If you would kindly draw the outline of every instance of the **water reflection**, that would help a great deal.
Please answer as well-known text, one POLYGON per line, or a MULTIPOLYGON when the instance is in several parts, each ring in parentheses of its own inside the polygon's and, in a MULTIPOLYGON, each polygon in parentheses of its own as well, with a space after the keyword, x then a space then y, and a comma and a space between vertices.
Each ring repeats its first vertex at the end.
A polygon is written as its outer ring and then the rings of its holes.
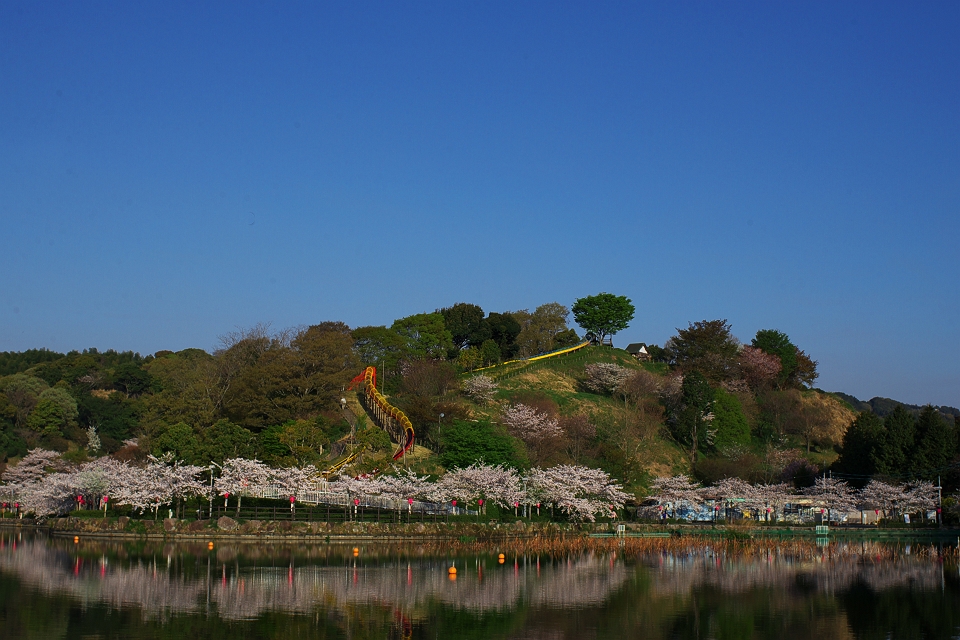
POLYGON ((16 637, 70 637, 96 633, 104 637, 205 637, 229 630, 231 637, 458 638, 709 638, 950 638, 960 633, 958 568, 934 547, 913 548, 912 553, 878 544, 833 544, 823 548, 774 545, 745 553, 699 545, 662 548, 599 543, 550 554, 504 548, 503 563, 496 557, 501 549, 457 550, 407 544, 361 546, 355 556, 351 545, 219 545, 209 551, 205 541, 192 544, 69 540, 0 533, 0 621, 0 636, 14 627, 16 637), (49 612, 29 619, 29 610, 49 612), (454 580, 447 571, 453 564, 458 569, 454 580))

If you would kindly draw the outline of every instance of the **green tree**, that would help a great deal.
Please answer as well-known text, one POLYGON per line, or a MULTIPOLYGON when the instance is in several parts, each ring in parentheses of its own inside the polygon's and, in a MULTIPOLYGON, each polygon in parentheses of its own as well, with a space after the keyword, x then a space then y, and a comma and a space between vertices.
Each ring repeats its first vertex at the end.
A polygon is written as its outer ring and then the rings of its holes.
POLYGON ((329 443, 326 433, 326 421, 321 417, 311 420, 301 419, 285 423, 279 436, 279 441, 290 449, 291 454, 299 466, 316 463, 320 458, 324 445, 329 443))
POLYGON ((370 326, 354 329, 352 335, 355 341, 354 350, 361 364, 365 366, 378 366, 378 375, 385 385, 388 377, 396 378, 400 372, 400 363, 407 355, 405 339, 393 329, 382 326, 370 326))
POLYGON ((744 446, 750 444, 750 428, 742 409, 741 403, 737 396, 718 388, 714 394, 715 398, 712 410, 714 417, 712 428, 715 432, 714 445, 719 449, 734 446, 744 446))
POLYGON ((678 329, 677 334, 668 341, 665 347, 671 363, 681 369, 684 373, 697 372, 714 384, 734 379, 739 375, 737 369, 739 350, 739 342, 732 334, 730 324, 725 320, 704 321, 689 324, 688 329, 678 329))
POLYGON ((912 458, 913 471, 923 477, 930 478, 948 464, 953 457, 956 450, 956 442, 955 435, 953 430, 934 407, 927 405, 921 411, 916 424, 915 446, 912 458))
POLYGON ((441 462, 447 468, 459 467, 463 468, 480 461, 493 465, 501 464, 516 468, 526 467, 528 463, 521 443, 507 434, 503 429, 492 424, 487 420, 472 422, 454 420, 448 425, 444 425, 442 435, 442 449, 441 462))
POLYGON ((22 373, 17 373, 0 379, 0 386, 8 401, 15 409, 15 423, 19 426, 25 425, 29 415, 36 405, 40 395, 49 385, 42 379, 22 373))
POLYGON ((711 443, 711 421, 713 417, 710 412, 714 402, 714 391, 705 377, 697 372, 692 372, 684 376, 679 397, 670 409, 669 423, 675 439, 682 445, 690 447, 691 463, 695 465, 700 448, 711 443))
POLYGON ((250 458, 254 455, 256 442, 254 434, 250 431, 225 419, 221 419, 209 428, 202 431, 201 436, 201 442, 203 454, 199 464, 205 464, 211 460, 220 463, 229 458, 242 457, 250 458))
POLYGON ((482 363, 486 366, 488 366, 499 363, 502 359, 501 349, 494 340, 490 339, 485 341, 484 341, 480 348, 480 355, 482 363))
POLYGON ((593 336, 601 344, 606 336, 613 335, 629 326, 630 321, 634 318, 635 308, 630 299, 624 296, 617 296, 606 292, 595 295, 577 299, 571 309, 574 315, 575 322, 593 336))
POLYGON ((750 345, 767 353, 779 357, 782 368, 777 380, 780 388, 788 387, 811 386, 818 376, 817 369, 817 362, 812 360, 808 355, 791 342, 788 335, 778 330, 768 329, 770 330, 759 330, 750 345))
POLYGON ((453 349, 453 340, 451 334, 445 327, 443 315, 439 313, 421 313, 396 320, 391 327, 396 332, 404 339, 407 352, 416 358, 432 359, 443 358, 453 349))
POLYGON ((485 322, 484 310, 477 305, 466 303, 456 303, 451 307, 440 309, 439 313, 443 316, 445 328, 450 332, 455 352, 471 346, 477 347, 492 336, 490 326, 485 322))
POLYGON ((556 348, 556 340, 558 335, 568 331, 567 320, 570 312, 566 307, 556 302, 539 305, 532 314, 525 310, 516 312, 512 314, 521 326, 521 330, 516 339, 520 355, 527 357, 550 351, 556 348))
POLYGON ((877 472, 876 463, 878 450, 882 445, 885 435, 885 429, 882 420, 871 411, 863 411, 855 419, 845 433, 839 458, 836 464, 837 471, 857 476, 872 476, 877 472))
POLYGON ((78 415, 77 403, 73 397, 64 389, 56 387, 44 390, 39 396, 37 404, 28 419, 28 425, 31 430, 48 435, 62 435, 62 430, 66 427, 75 425, 78 415))
POLYGON ((172 452, 177 459, 189 464, 205 464, 209 462, 205 455, 200 440, 192 427, 185 423, 181 422, 169 427, 153 439, 151 450, 156 456, 168 452, 172 452))
POLYGON ((516 341, 517 337, 521 331, 521 326, 511 314, 507 313, 500 313, 492 312, 488 316, 485 322, 490 329, 491 334, 491 338, 497 345, 503 359, 509 359, 514 357, 517 352, 517 346, 516 341))
POLYGON ((916 430, 916 418, 901 405, 897 405, 894 409, 884 420, 884 436, 881 447, 874 452, 876 456, 874 462, 877 472, 882 475, 895 476, 906 473, 914 446, 916 430))

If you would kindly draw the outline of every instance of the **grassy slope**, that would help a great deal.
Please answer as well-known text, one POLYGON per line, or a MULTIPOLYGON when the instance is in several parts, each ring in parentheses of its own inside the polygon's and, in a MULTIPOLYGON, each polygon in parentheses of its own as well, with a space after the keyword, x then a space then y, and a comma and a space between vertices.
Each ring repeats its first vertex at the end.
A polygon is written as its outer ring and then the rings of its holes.
MULTIPOLYGON (((496 379, 500 387, 495 403, 487 406, 470 405, 476 417, 486 416, 496 421, 502 408, 519 392, 532 391, 543 393, 559 405, 561 413, 567 415, 582 413, 591 416, 594 424, 606 422, 615 424, 623 420, 624 410, 621 402, 613 398, 583 390, 581 382, 585 375, 585 365, 593 363, 613 363, 631 369, 645 369, 660 374, 667 373, 666 365, 654 363, 639 363, 623 350, 606 347, 589 347, 577 352, 529 364, 525 366, 508 365, 481 372, 496 379)), ((638 443, 636 457, 639 464, 654 476, 687 471, 687 463, 683 453, 675 444, 660 437, 654 436, 638 443)))

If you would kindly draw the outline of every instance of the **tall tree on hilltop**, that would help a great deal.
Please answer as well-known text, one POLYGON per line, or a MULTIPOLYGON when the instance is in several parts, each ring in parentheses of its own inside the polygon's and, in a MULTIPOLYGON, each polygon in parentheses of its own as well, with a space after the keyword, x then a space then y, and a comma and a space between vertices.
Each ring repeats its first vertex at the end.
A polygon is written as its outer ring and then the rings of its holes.
POLYGON ((816 369, 818 363, 814 361, 804 352, 791 342, 788 335, 778 330, 770 329, 766 330, 759 330, 751 343, 752 347, 760 349, 764 352, 779 357, 781 365, 781 370, 777 379, 780 388, 803 386, 801 385, 811 386, 818 376, 816 369))
POLYGON ((571 308, 576 323, 590 333, 598 343, 602 343, 604 338, 627 328, 634 317, 635 308, 629 298, 608 293, 600 293, 595 295, 577 299, 571 308))
POLYGON ((709 381, 716 384, 738 377, 739 342, 732 334, 730 324, 725 320, 704 321, 689 324, 688 329, 677 329, 677 335, 670 339, 665 346, 670 361, 685 373, 696 372, 702 375, 709 381))
POLYGON ((450 307, 441 309, 437 312, 443 316, 446 329, 450 332, 454 348, 458 351, 470 346, 479 347, 483 342, 491 337, 492 333, 489 326, 485 321, 483 309, 477 305, 466 303, 457 303, 450 307))
POLYGON ((449 351, 453 349, 453 340, 445 325, 443 315, 439 313, 421 313, 396 320, 391 327, 395 331, 405 340, 407 352, 413 357, 430 359, 445 358, 449 351))
POLYGON ((515 356, 517 352, 517 347, 516 340, 522 329, 520 325, 512 315, 508 313, 503 313, 491 312, 486 319, 486 323, 491 332, 491 339, 496 343, 502 358, 509 359, 515 356))

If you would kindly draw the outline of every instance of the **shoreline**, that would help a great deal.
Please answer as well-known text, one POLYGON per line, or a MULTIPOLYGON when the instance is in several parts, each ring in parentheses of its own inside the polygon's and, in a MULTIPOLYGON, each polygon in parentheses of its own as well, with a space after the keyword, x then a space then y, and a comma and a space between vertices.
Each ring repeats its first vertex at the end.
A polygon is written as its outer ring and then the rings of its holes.
POLYGON ((781 526, 775 527, 734 524, 656 524, 624 523, 622 534, 610 523, 589 523, 575 524, 514 522, 510 523, 411 523, 260 521, 238 521, 225 516, 217 520, 136 520, 125 517, 103 519, 64 517, 37 523, 30 520, 0 519, 0 528, 44 531, 55 537, 82 536, 86 538, 205 541, 226 540, 241 542, 298 542, 321 543, 350 540, 387 542, 417 540, 437 542, 446 540, 471 541, 496 541, 538 538, 552 539, 581 538, 606 539, 629 538, 668 538, 781 539, 814 538, 821 540, 881 540, 918 539, 960 542, 960 528, 921 528, 831 527, 825 535, 812 527, 781 526))

